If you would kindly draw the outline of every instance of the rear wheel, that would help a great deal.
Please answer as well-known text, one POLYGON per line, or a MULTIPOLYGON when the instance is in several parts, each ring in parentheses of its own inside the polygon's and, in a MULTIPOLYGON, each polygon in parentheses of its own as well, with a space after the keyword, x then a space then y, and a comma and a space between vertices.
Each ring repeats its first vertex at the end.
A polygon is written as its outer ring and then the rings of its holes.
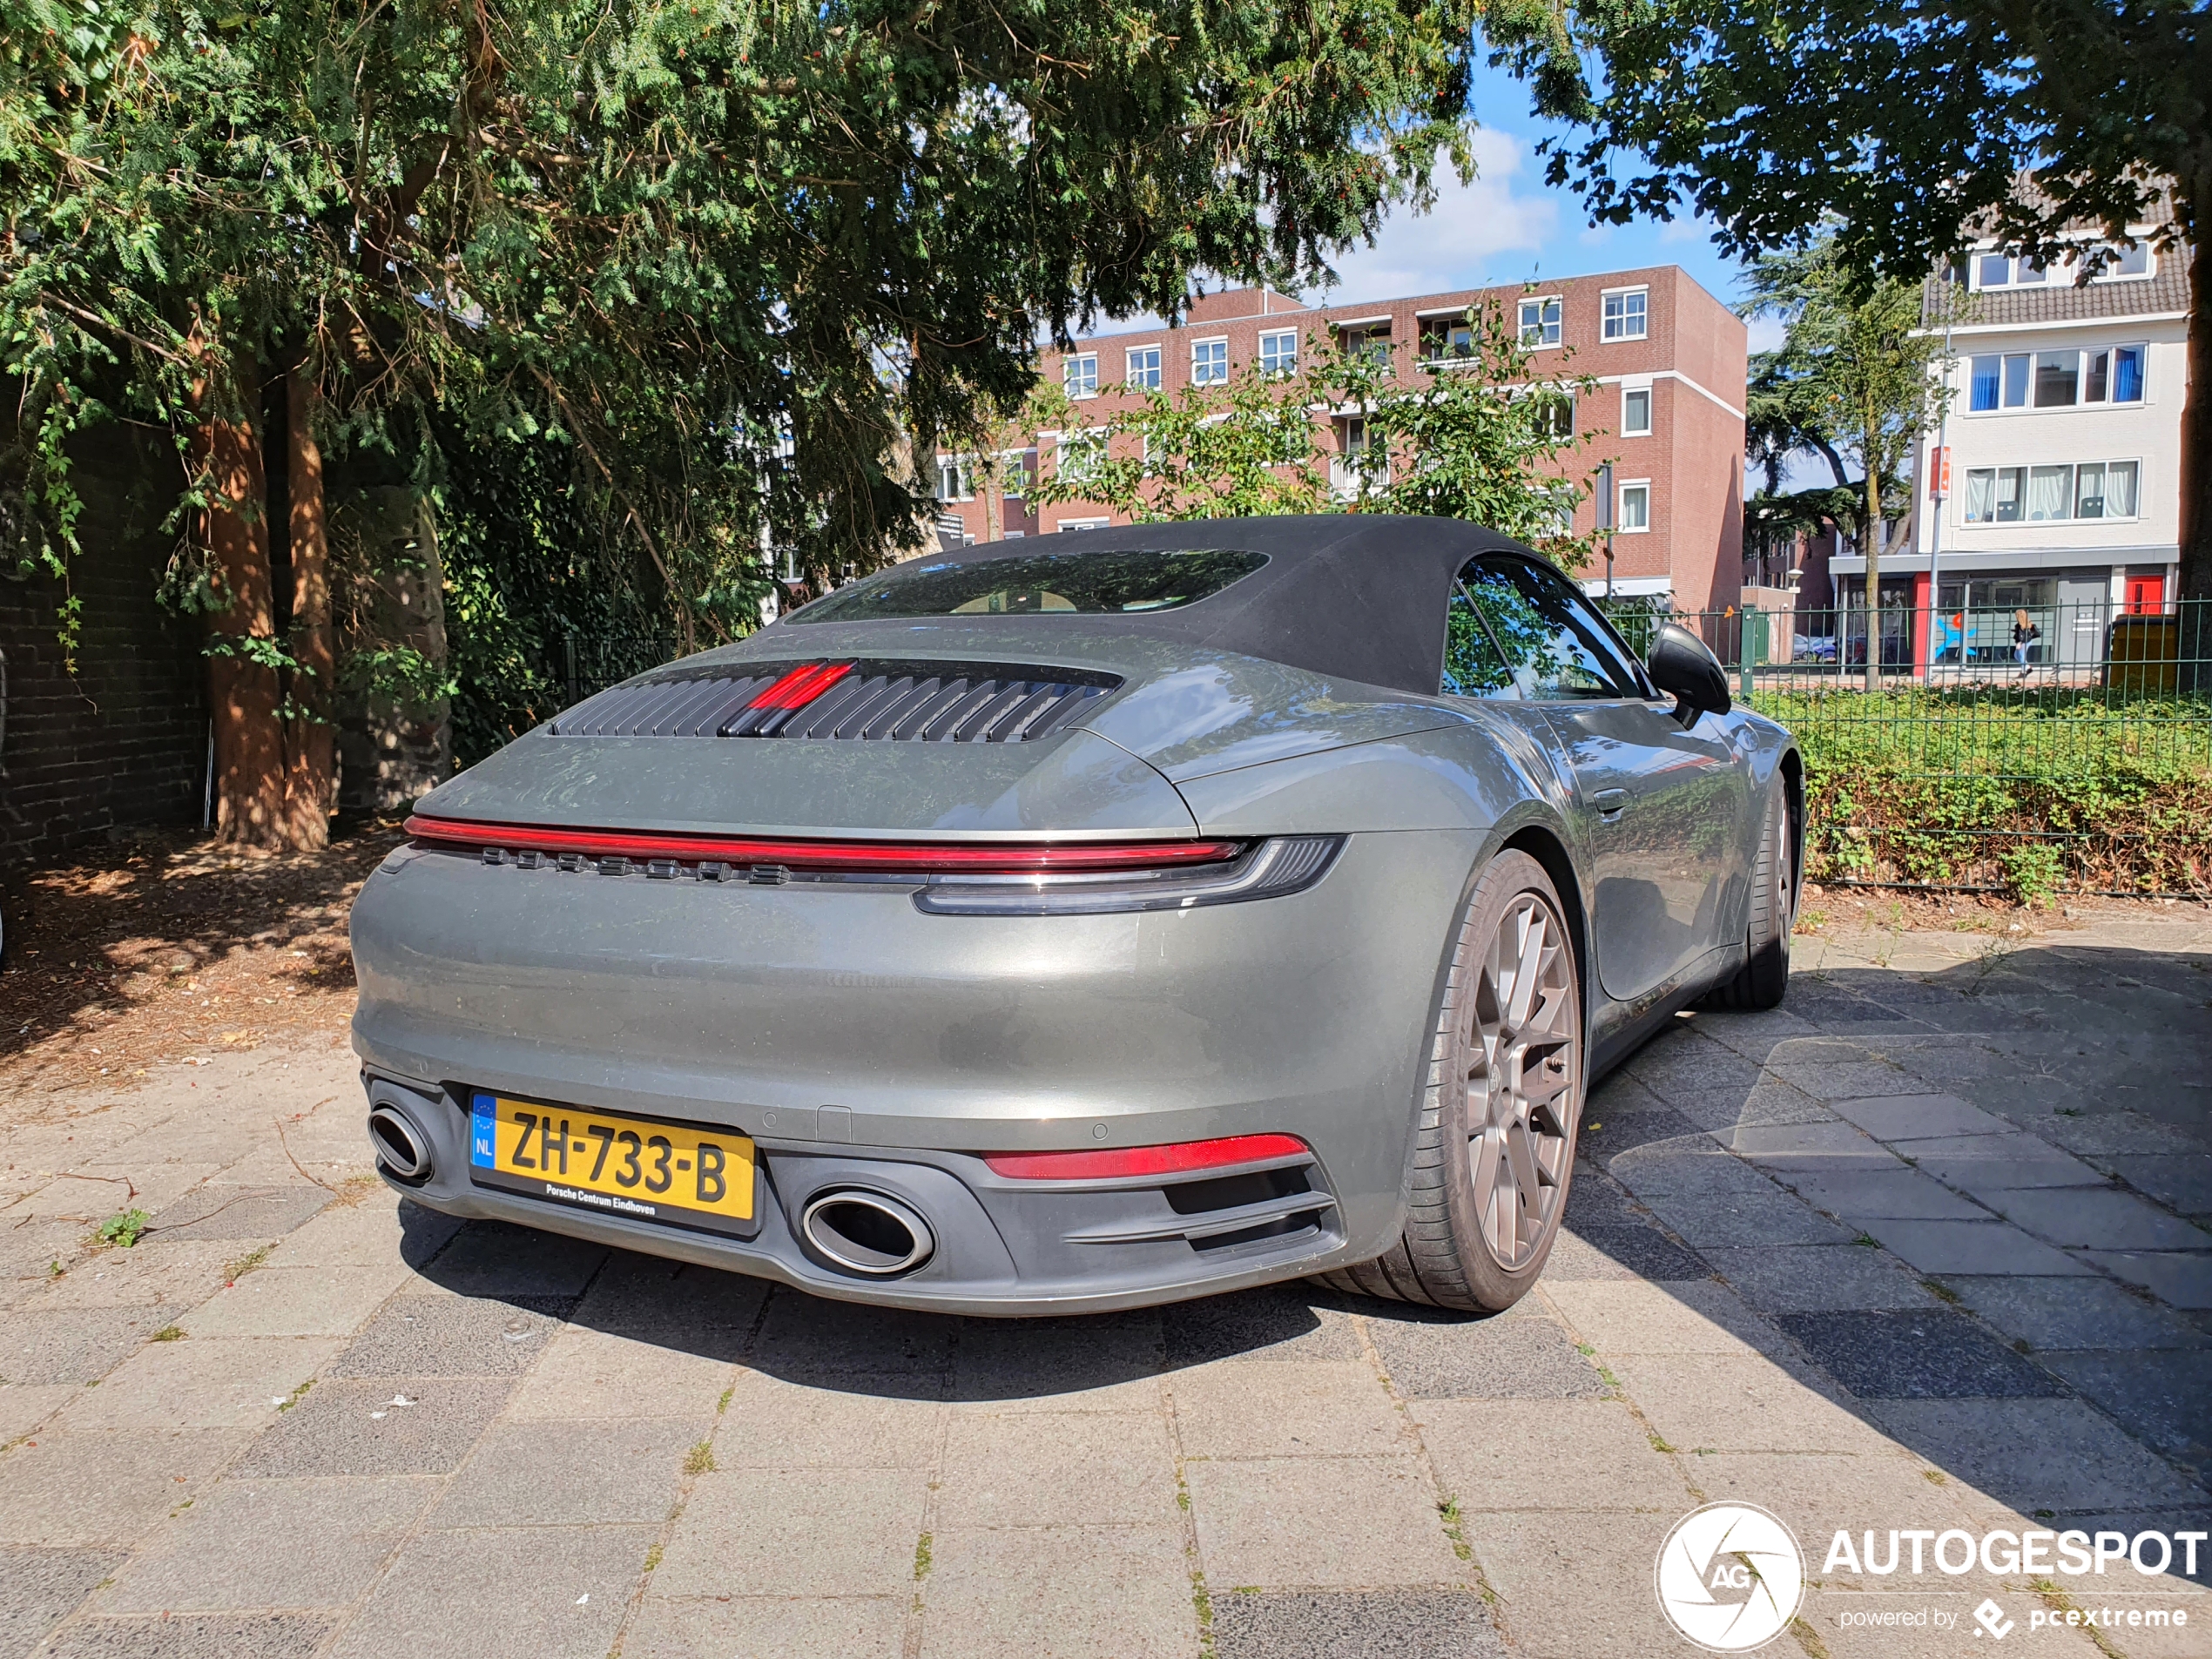
POLYGON ((1785 998, 1790 970, 1790 948, 1797 894, 1784 786, 1778 779, 1770 798, 1754 873, 1745 965, 1735 976, 1710 993, 1706 1000, 1712 1007, 1765 1011, 1778 1007, 1785 998))
POLYGON ((1478 878, 1463 914, 1435 1029, 1415 1138, 1409 1211, 1399 1241, 1374 1262, 1327 1275, 1323 1282, 1357 1293, 1477 1312, 1501 1312, 1524 1295, 1541 1271, 1564 1211, 1583 1089, 1582 1012, 1574 950, 1555 889, 1540 863, 1525 853, 1507 851, 1478 878))

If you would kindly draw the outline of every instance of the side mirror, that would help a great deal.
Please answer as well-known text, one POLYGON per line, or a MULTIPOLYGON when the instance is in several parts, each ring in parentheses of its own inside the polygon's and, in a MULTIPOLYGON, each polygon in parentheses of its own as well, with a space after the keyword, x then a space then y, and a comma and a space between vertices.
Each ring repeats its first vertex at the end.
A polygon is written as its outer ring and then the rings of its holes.
POLYGON ((1676 624, 1662 624, 1656 631, 1645 664, 1654 685, 1677 700, 1677 716, 1687 727, 1705 712, 1727 713, 1732 706, 1725 671, 1715 654, 1693 633, 1676 624))

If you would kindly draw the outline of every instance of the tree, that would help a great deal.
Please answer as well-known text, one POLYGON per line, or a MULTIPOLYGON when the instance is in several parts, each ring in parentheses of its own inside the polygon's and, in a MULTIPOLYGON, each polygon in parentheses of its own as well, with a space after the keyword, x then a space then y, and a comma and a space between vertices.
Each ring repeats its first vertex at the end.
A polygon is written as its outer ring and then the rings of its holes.
POLYGON ((2047 260, 2084 252, 2086 272, 2104 258, 2091 238, 2121 245, 2170 187, 2174 218, 2149 238, 2167 256, 2192 258, 2181 519, 2181 584, 2186 597, 2212 599, 2212 273, 2204 238, 2212 223, 2212 17, 2200 0, 1897 0, 1846 6, 1824 0, 1588 0, 1573 9, 1572 29, 1600 71, 1595 87, 1557 48, 1541 18, 1494 26, 1493 37, 1531 80, 1541 108, 1587 127, 1588 137, 1552 145, 1548 178, 1578 189, 1596 220, 1669 216, 1686 204, 1717 223, 1719 245, 1739 257, 1809 243, 1834 221, 1838 259, 1855 271, 1914 282, 1983 235, 2013 253, 2047 260))
POLYGON ((1590 487, 1568 475, 1572 453, 1591 435, 1575 433, 1576 403, 1596 382, 1561 368, 1542 373, 1507 307, 1485 304, 1470 307, 1456 327, 1440 332, 1441 349, 1418 361, 1411 384, 1401 381, 1391 361, 1354 348, 1319 354, 1314 376, 1333 408, 1360 410, 1369 451, 1385 460, 1359 470, 1358 502, 1362 509, 1465 518, 1536 547, 1571 573, 1589 562, 1595 537, 1573 535, 1573 515, 1590 487))
POLYGON ((1305 382, 1251 368, 1223 386, 1187 385, 1176 394, 1148 389, 1138 405, 1105 420, 1089 422, 1056 388, 1042 391, 1034 408, 1039 428, 1057 432, 1048 469, 1041 455, 1039 477, 1027 498, 1038 507, 1076 502, 1103 506, 1140 523, 1325 511, 1329 496, 1318 473, 1305 382))
POLYGON ((1892 279, 1864 280, 1842 264, 1833 235, 1824 234, 1804 251, 1764 254, 1749 268, 1743 315, 1783 319, 1786 331, 1782 347, 1755 358, 1746 418, 1753 446, 1764 446, 1770 489, 1777 482, 1780 456, 1807 448, 1824 456, 1834 473, 1835 489, 1817 492, 1817 509, 1832 513, 1863 551, 1869 633, 1866 670, 1870 688, 1879 680, 1879 567, 1883 557, 1902 550, 1913 529, 1905 469, 1928 421, 1940 415, 1946 393, 1933 372, 1944 352, 1943 337, 1924 314, 1924 284, 1892 279), (1858 464, 1862 475, 1855 492, 1844 468, 1846 459, 1858 464))
POLYGON ((1298 373, 1285 376, 1251 368, 1225 385, 1146 392, 1136 405, 1093 422, 1055 388, 1040 395, 1035 426, 1059 433, 1051 467, 1028 493, 1037 505, 1081 502, 1103 507, 1140 523, 1336 510, 1402 513, 1467 518, 1542 550, 1570 571, 1588 560, 1591 539, 1572 535, 1572 516, 1588 488, 1567 475, 1576 397, 1594 382, 1561 371, 1541 374, 1504 307, 1477 307, 1467 313, 1440 357, 1419 362, 1410 381, 1400 377, 1393 356, 1309 336, 1298 373), (1359 452, 1326 454, 1314 444, 1318 421, 1360 422, 1359 452))
POLYGON ((562 485, 669 612, 685 647, 744 631, 757 615, 763 534, 805 575, 835 573, 917 539, 927 496, 909 458, 973 436, 1022 404, 1040 331, 1062 338, 1103 311, 1176 310, 1198 268, 1257 281, 1319 278, 1328 253, 1372 233, 1389 203, 1427 199, 1439 164, 1468 167, 1467 102, 1480 0, 1305 0, 1286 8, 1193 0, 1138 14, 1003 0, 851 0, 780 11, 739 0, 391 0, 374 7, 269 0, 205 11, 189 0, 0 0, 0 369, 18 382, 21 557, 65 575, 73 545, 69 439, 101 419, 141 420, 174 432, 191 462, 182 591, 208 612, 223 833, 264 845, 286 840, 282 722, 320 719, 312 617, 277 617, 268 601, 267 455, 300 458, 291 502, 316 517, 334 471, 370 457, 427 489, 489 446, 557 442, 572 460, 562 485), (294 387, 313 445, 289 442, 294 387))

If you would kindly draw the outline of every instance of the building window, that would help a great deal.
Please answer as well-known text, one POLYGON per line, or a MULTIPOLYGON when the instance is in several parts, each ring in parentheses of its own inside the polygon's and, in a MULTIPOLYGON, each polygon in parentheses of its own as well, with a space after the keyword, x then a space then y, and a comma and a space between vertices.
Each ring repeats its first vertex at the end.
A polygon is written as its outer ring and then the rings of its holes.
POLYGON ((935 498, 941 502, 966 502, 974 498, 972 463, 967 457, 939 456, 935 498))
POLYGON ((1474 329, 1465 319, 1438 318, 1421 321, 1420 333, 1423 360, 1431 362, 1472 358, 1475 350, 1474 329))
POLYGON ((1066 393, 1070 398, 1085 398, 1096 395, 1098 388, 1097 358, 1095 353, 1068 355, 1063 361, 1063 383, 1066 393))
POLYGON ((1647 388, 1623 391, 1622 436, 1648 436, 1651 430, 1651 389, 1647 388))
POLYGON ((2034 367, 2034 406, 2040 408, 2073 407, 2080 401, 2080 354, 2077 350, 2036 353, 2034 367))
POLYGON ((1536 394, 1540 400, 1536 428, 1543 435, 1558 440, 1571 440, 1575 432, 1575 401, 1573 395, 1546 391, 1536 394))
POLYGON ((1339 332, 1340 348, 1347 359, 1361 359, 1379 364, 1387 365, 1391 351, 1391 333, 1388 322, 1342 328, 1339 332))
POLYGON ((1635 340, 1646 338, 1648 318, 1648 290, 1637 289, 1603 293, 1602 307, 1602 338, 1606 341, 1635 340))
POLYGON ((1130 349, 1127 354, 1127 384, 1132 388, 1158 391, 1163 386, 1161 348, 1156 345, 1130 349))
POLYGON ((1258 365, 1264 374, 1285 377, 1296 374, 1298 368, 1298 337, 1294 330, 1263 332, 1258 337, 1258 365))
POLYGON ((2040 466, 1972 469, 1966 474, 1966 520, 1968 524, 2059 522, 2134 518, 2138 514, 2140 462, 2131 460, 2040 466))
POLYGON ((1524 347, 1537 348, 1561 345, 1562 336, 1562 301, 1557 297, 1523 299, 1519 305, 1519 328, 1521 342, 1524 347))
POLYGON ((2132 403, 2142 401, 2146 347, 2126 346, 2087 354, 2087 381, 2083 401, 2092 403, 2132 403))
POLYGON ((1619 489, 1619 507, 1616 529, 1621 533, 1647 532, 1649 528, 1649 484, 1647 480, 1622 483, 1619 489))
POLYGON ((1195 385, 1224 384, 1229 381, 1228 343, 1225 338, 1195 341, 1191 348, 1192 354, 1191 380, 1195 385))
POLYGON ((1363 485, 1380 488, 1389 483, 1388 455, 1371 448, 1366 422, 1359 417, 1342 417, 1336 421, 1339 453, 1330 460, 1332 493, 1339 500, 1353 500, 1360 495, 1363 485))
POLYGON ((2039 408, 2071 408, 2083 403, 2103 404, 2138 403, 2142 401, 2146 347, 2136 344, 2083 353, 2072 350, 1977 355, 1969 360, 1969 408, 1974 413, 2031 407, 2039 408))
POLYGON ((2026 258, 2015 259, 2001 253, 1991 253, 1978 255, 1973 261, 1974 287, 1984 290, 2012 287, 2044 285, 2052 274, 2045 266, 2026 258))
POLYGON ((1054 528, 1055 533, 1078 531, 1108 528, 1111 523, 1110 517, 1092 517, 1061 520, 1054 528))
POLYGON ((1057 466, 1060 477, 1063 482, 1079 483, 1095 480, 1107 457, 1107 445, 1104 433, 1095 432, 1061 434, 1057 446, 1057 466))
POLYGON ((2127 247, 2110 249, 2109 258, 2094 280, 2105 281, 2147 278, 2154 273, 2152 252, 2147 243, 2138 242, 2127 247))

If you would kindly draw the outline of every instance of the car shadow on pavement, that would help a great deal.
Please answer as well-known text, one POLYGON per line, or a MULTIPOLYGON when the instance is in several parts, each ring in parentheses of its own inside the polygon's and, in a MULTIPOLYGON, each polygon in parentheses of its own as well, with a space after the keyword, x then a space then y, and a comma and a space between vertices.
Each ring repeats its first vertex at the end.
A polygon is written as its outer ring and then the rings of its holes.
MULTIPOLYGON (((1592 1092, 1572 1217, 1545 1278, 1546 1290, 1667 1443, 1693 1447, 1708 1475, 1762 1467, 1774 1489, 1729 1494, 1766 1502, 1792 1477, 1784 1456, 1871 1454, 1901 1447, 1932 1491, 1869 1497, 1861 1527, 1926 1524, 1874 1510, 1953 1503, 1990 1525, 2009 1509, 2045 1527, 2171 1532, 2209 1524, 2212 1460, 2212 956, 2063 942, 1998 943, 1965 961, 1844 965, 1797 977, 1778 1012, 1684 1015, 1592 1092)), ((2212 1582, 2212 1554, 2199 1553, 2197 1579, 2212 1582)), ((1806 1503, 1838 1514, 1841 1492, 1806 1503)))

